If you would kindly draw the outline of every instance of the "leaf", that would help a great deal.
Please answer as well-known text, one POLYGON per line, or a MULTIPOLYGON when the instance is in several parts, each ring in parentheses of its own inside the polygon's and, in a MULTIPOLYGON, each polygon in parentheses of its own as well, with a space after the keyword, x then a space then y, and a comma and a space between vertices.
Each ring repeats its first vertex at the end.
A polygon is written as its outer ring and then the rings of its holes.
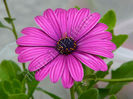
POLYGON ((18 76, 21 71, 20 67, 14 62, 10 60, 3 60, 0 65, 0 80, 6 80, 10 79, 11 80, 15 78, 20 78, 18 76))
POLYGON ((123 64, 118 68, 117 69, 112 71, 112 77, 113 79, 118 78, 128 78, 133 77, 133 61, 128 61, 130 62, 127 62, 123 64))
POLYGON ((99 91, 99 99, 104 99, 109 93, 109 89, 105 88, 100 88, 98 89, 99 91))
POLYGON ((15 20, 17 19, 13 18, 5 17, 4 20, 8 23, 10 24, 15 20))
POLYGON ((11 28, 5 25, 0 21, 0 28, 6 28, 10 30, 13 30, 11 28))
POLYGON ((74 7, 77 8, 79 11, 80 9, 80 7, 76 6, 74 7))
POLYGON ((10 95, 9 94, 8 99, 28 99, 27 95, 23 93, 19 94, 16 94, 10 95))
POLYGON ((89 89, 83 93, 77 98, 79 99, 98 99, 99 93, 97 89, 96 88, 92 88, 90 89, 89 89))
MULTIPOLYGON (((133 61, 128 61, 130 62, 127 62, 123 64, 118 68, 117 69, 112 71, 112 79, 127 78, 133 78, 133 61)), ((124 85, 128 83, 129 82, 117 82, 115 83, 109 83, 106 88, 110 88, 110 93, 111 95, 114 94, 118 93, 124 85)))
POLYGON ((111 95, 109 99, 116 99, 118 98, 114 95, 111 95))
POLYGON ((51 98, 56 99, 62 99, 58 96, 57 96, 54 94, 45 90, 41 88, 36 88, 36 90, 40 91, 50 96, 51 98))
POLYGON ((128 39, 128 35, 122 34, 116 36, 116 34, 115 36, 113 32, 112 37, 112 41, 116 46, 118 48, 128 39))
POLYGON ((7 80, 3 81, 0 82, 0 99, 27 99, 27 95, 26 94, 21 92, 22 88, 19 80, 15 79, 13 81, 9 80, 11 81, 7 80))
POLYGON ((27 79, 26 80, 28 87, 28 97, 31 97, 34 92, 36 88, 39 83, 39 82, 35 80, 34 73, 35 72, 29 72, 27 69, 25 72, 25 76, 27 79))
POLYGON ((109 10, 101 19, 99 22, 102 23, 106 24, 108 27, 108 31, 113 30, 115 26, 116 22, 116 15, 114 11, 113 10, 109 10))

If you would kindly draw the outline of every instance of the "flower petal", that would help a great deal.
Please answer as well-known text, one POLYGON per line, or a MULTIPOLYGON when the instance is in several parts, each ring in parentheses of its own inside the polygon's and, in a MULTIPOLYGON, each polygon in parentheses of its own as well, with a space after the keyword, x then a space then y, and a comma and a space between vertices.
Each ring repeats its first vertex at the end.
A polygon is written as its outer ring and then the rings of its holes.
POLYGON ((91 38, 92 39, 104 39, 111 40, 112 38, 112 34, 109 32, 104 30, 107 30, 108 26, 102 23, 98 23, 88 34, 78 41, 79 42, 85 41, 91 38))
POLYGON ((50 37, 52 39, 54 38, 52 38, 48 35, 43 31, 40 29, 33 27, 25 27, 27 28, 22 29, 21 33, 24 33, 22 34, 32 36, 45 39, 50 37))
POLYGON ((70 54, 70 55, 67 56, 67 60, 68 68, 72 77, 75 81, 81 81, 83 79, 83 75, 84 75, 82 66, 79 60, 78 60, 70 54))
POLYGON ((66 10, 61 8, 57 8, 55 11, 55 14, 57 17, 58 22, 61 30, 62 36, 63 37, 65 37, 65 33, 67 32, 66 28, 67 30, 67 11, 66 10))
POLYGON ((65 88, 71 88, 73 86, 74 82, 73 78, 72 78, 68 68, 68 66, 66 62, 68 61, 64 60, 64 65, 65 65, 63 74, 62 75, 62 80, 61 80, 64 87, 65 88))
POLYGON ((37 57, 41 56, 43 54, 48 54, 52 49, 53 51, 53 48, 47 47, 23 47, 21 48, 25 48, 20 54, 18 57, 18 61, 22 63, 24 63, 28 61, 30 61, 36 58, 37 57))
POLYGON ((19 54, 28 48, 24 47, 18 46, 15 51, 16 54, 19 54))
POLYGON ((45 66, 37 71, 36 71, 35 75, 35 79, 38 81, 42 81, 49 73, 51 66, 50 64, 49 64, 45 66))
POLYGON ((57 57, 58 53, 55 49, 49 49, 43 53, 39 56, 34 59, 29 65, 28 69, 30 70, 28 71, 35 71, 40 68, 46 65, 57 57))
POLYGON ((41 38, 33 36, 23 36, 19 38, 18 38, 16 42, 18 45, 25 46, 30 46, 28 47, 33 46, 37 46, 35 47, 40 46, 55 46, 56 42, 48 37, 45 37, 45 39, 43 38, 41 38))
POLYGON ((72 54, 76 57, 83 63, 90 68, 96 71, 106 71, 107 70, 107 66, 104 61, 97 56, 95 55, 91 55, 86 53, 80 52, 75 52, 72 54))
POLYGON ((77 50, 80 51, 86 52, 86 53, 95 55, 99 55, 104 57, 113 58, 114 57, 114 53, 113 55, 112 51, 109 50, 104 48, 100 48, 92 47, 93 48, 85 47, 87 48, 78 47, 77 50))
POLYGON ((72 30, 72 26, 73 20, 75 16, 78 11, 78 9, 76 8, 70 8, 67 12, 67 19, 68 17, 67 22, 67 33, 69 38, 70 36, 70 34, 72 30))
MULTIPOLYGON (((48 9, 44 11, 43 16, 46 18, 53 28, 56 34, 56 36, 57 34, 60 40, 61 37, 61 32, 59 24, 57 20, 57 18, 54 11, 52 9, 48 9)), ((52 33, 52 32, 51 31, 51 33, 52 33)))
POLYGON ((59 37, 57 33, 51 24, 48 20, 49 19, 44 18, 46 17, 40 16, 36 16, 35 19, 36 23, 40 26, 43 31, 45 31, 45 33, 46 33, 52 38, 58 41, 59 39, 59 37))
POLYGON ((63 55, 59 55, 53 62, 55 63, 53 64, 49 74, 50 76, 51 82, 56 83, 60 78, 61 77, 64 70, 64 66, 66 65, 63 64, 64 60, 64 56, 63 55))
POLYGON ((72 37, 76 39, 74 40, 78 40, 87 34, 98 22, 100 18, 100 14, 99 13, 95 13, 89 14, 90 13, 86 11, 88 10, 83 10, 83 12, 84 12, 82 17, 79 17, 82 15, 78 14, 77 13, 77 17, 75 14, 75 18, 78 17, 82 18, 81 19, 80 21, 78 18, 73 22, 75 23, 72 29, 72 31, 73 29, 72 34, 76 35, 73 37, 72 35, 72 37), (78 21, 80 22, 75 22, 78 21))
POLYGON ((98 49, 106 49, 110 51, 112 51, 116 49, 116 48, 115 44, 108 40, 107 40, 102 39, 104 40, 100 39, 102 40, 98 39, 100 40, 94 38, 90 38, 90 39, 85 40, 81 42, 77 43, 77 47, 78 45, 79 49, 82 48, 87 48, 91 49, 89 48, 95 49, 93 48, 98 49))
POLYGON ((86 8, 83 8, 79 10, 74 17, 71 29, 71 33, 70 33, 72 37, 76 40, 78 40, 76 38, 78 34, 79 36, 79 32, 80 33, 82 29, 85 24, 86 18, 88 18, 89 15, 90 17, 90 10, 86 8))

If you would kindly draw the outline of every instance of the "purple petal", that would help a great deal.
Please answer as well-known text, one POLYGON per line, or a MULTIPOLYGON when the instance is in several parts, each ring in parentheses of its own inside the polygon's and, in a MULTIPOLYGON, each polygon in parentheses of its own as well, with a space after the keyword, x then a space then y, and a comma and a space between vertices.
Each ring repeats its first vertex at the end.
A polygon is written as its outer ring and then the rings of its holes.
POLYGON ((92 39, 104 39, 111 40, 112 38, 112 34, 109 32, 104 30, 107 30, 108 27, 106 27, 108 26, 102 23, 98 23, 90 32, 86 34, 87 35, 78 41, 79 42, 85 41, 91 38, 92 39))
POLYGON ((16 42, 18 45, 25 46, 55 46, 56 42, 48 37, 45 37, 45 39, 43 38, 41 38, 33 36, 21 36, 23 37, 18 38, 16 42))
POLYGON ((51 66, 50 64, 49 64, 45 66, 37 71, 36 71, 35 75, 35 79, 38 81, 42 81, 49 73, 51 66))
POLYGON ((103 39, 99 40, 101 39, 89 38, 91 39, 85 40, 83 41, 78 43, 77 45, 79 49, 81 48, 85 48, 92 49, 90 48, 95 49, 105 49, 111 51, 115 50, 116 48, 115 44, 108 40, 101 40, 103 39))
POLYGON ((53 62, 53 64, 49 74, 50 76, 51 82, 56 83, 60 78, 61 77, 64 70, 64 66, 66 65, 63 64, 64 60, 64 56, 63 55, 59 55, 53 62))
POLYGON ((75 81, 81 81, 83 79, 83 75, 84 75, 82 66, 79 60, 78 60, 70 54, 70 55, 67 56, 67 62, 68 68, 72 77, 75 81))
POLYGON ((73 21, 71 29, 71 33, 70 33, 72 37, 76 40, 77 40, 76 37, 77 39, 77 34, 78 36, 81 31, 82 27, 84 24, 84 22, 86 19, 90 14, 90 10, 86 8, 83 8, 79 10, 76 14, 73 19, 73 21))
POLYGON ((88 54, 87 53, 75 52, 72 54, 76 57, 83 63, 90 68, 96 71, 106 71, 107 70, 107 66, 105 62, 97 56, 88 54))
POLYGON ((80 11, 84 12, 83 15, 79 13, 79 14, 76 15, 78 16, 75 15, 76 20, 74 21, 74 25, 72 29, 72 31, 73 29, 72 34, 75 34, 75 37, 72 37, 76 39, 74 40, 78 40, 88 33, 98 22, 100 18, 100 14, 98 13, 89 14, 89 10, 85 9, 86 10, 81 11, 83 10, 80 11), (78 19, 79 16, 81 19, 78 19))
POLYGON ((73 78, 72 78, 68 68, 68 66, 65 60, 64 64, 65 66, 64 71, 62 77, 62 83, 65 89, 66 88, 71 88, 73 86, 74 82, 73 78))
POLYGON ((61 30, 62 36, 63 37, 65 36, 63 36, 67 31, 67 11, 66 10, 61 8, 57 8, 55 11, 55 14, 57 17, 58 22, 61 30))
POLYGON ((48 54, 49 51, 53 50, 53 48, 45 47, 23 47, 21 48, 26 48, 19 54, 18 59, 18 61, 22 63, 24 63, 28 61, 31 61, 36 58, 42 55, 43 54, 48 54))
POLYGON ((40 68, 44 66, 53 60, 55 59, 53 58, 56 58, 58 54, 58 52, 54 49, 49 49, 47 50, 39 56, 34 59, 29 65, 28 69, 30 70, 28 71, 35 71, 40 68))
MULTIPOLYGON (((57 18, 54 11, 52 9, 48 9, 44 11, 43 16, 46 18, 53 28, 56 34, 56 36, 57 34, 60 40, 61 37, 61 32, 59 24, 57 20, 57 18)), ((52 32, 51 33, 52 35, 52 32)))
POLYGON ((49 19, 44 18, 46 17, 41 16, 37 16, 36 18, 35 16, 35 20, 37 24, 41 27, 44 32, 45 30, 45 34, 46 33, 52 38, 56 40, 59 40, 60 37, 59 36, 51 24, 48 20, 49 19))
POLYGON ((67 22, 67 33, 70 38, 70 34, 72 30, 72 26, 73 20, 75 16, 75 15, 78 11, 77 8, 70 8, 67 12, 67 19, 68 17, 67 22))
MULTIPOLYGON (((22 33, 25 35, 32 36, 45 39, 50 37, 50 36, 45 33, 45 32, 40 29, 33 27, 28 27, 24 28, 21 32, 22 33)), ((53 38, 51 38, 51 39, 52 39, 53 38)))

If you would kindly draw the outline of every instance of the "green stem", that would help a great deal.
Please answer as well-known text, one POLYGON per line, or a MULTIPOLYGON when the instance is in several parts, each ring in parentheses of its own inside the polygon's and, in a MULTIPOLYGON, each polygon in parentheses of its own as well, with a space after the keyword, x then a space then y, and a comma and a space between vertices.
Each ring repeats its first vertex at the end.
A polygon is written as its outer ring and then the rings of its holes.
POLYGON ((23 69, 24 71, 26 69, 25 64, 26 63, 22 63, 23 69))
POLYGON ((88 80, 93 80, 106 82, 129 82, 133 81, 133 78, 127 78, 115 79, 107 79, 101 78, 98 78, 94 79, 90 79, 88 80))
POLYGON ((75 96, 74 87, 73 85, 70 89, 71 99, 75 99, 75 96))
MULTIPOLYGON (((18 36, 17 35, 16 29, 13 21, 11 22, 12 30, 12 31, 14 35, 16 40, 17 40, 18 36)), ((7 4, 6 0, 3 0, 6 10, 7 14, 10 19, 12 18, 7 4)))
MULTIPOLYGON (((11 21, 12 31, 16 40, 17 40, 18 37, 15 26, 13 21, 11 21)), ((3 0, 7 14, 10 19, 12 18, 9 10, 8 5, 6 0, 3 0)), ((23 68, 25 71, 26 67, 25 69, 25 63, 22 63, 23 68)))

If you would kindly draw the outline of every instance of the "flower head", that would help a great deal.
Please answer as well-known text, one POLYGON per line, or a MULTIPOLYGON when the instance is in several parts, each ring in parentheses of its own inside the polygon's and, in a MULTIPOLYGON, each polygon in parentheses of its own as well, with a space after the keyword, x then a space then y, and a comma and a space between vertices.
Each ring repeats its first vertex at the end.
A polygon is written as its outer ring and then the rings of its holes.
POLYGON ((90 10, 86 8, 83 8, 79 10, 75 9, 77 8, 72 8, 68 10, 67 10, 59 8, 55 10, 49 9, 45 10, 42 16, 38 16, 34 18, 37 24, 41 29, 33 27, 30 27, 24 28, 21 32, 25 35, 21 37, 16 41, 19 46, 17 48, 15 53, 19 54, 18 58, 19 62, 20 62, 24 63, 29 61, 30 62, 29 67, 28 66, 29 71, 36 71, 35 76, 36 80, 40 81, 42 80, 49 74, 51 82, 55 83, 61 78, 62 83, 65 88, 69 88, 73 85, 74 81, 81 81, 83 78, 83 69, 81 63, 82 62, 83 63, 90 68, 96 71, 105 71, 107 70, 107 66, 105 62, 100 58, 97 55, 110 58, 113 58, 113 54, 112 51, 116 49, 116 46, 110 41, 112 37, 111 33, 106 31, 108 27, 104 24, 102 23, 98 23, 100 18, 100 14, 98 13, 90 13, 90 10))

